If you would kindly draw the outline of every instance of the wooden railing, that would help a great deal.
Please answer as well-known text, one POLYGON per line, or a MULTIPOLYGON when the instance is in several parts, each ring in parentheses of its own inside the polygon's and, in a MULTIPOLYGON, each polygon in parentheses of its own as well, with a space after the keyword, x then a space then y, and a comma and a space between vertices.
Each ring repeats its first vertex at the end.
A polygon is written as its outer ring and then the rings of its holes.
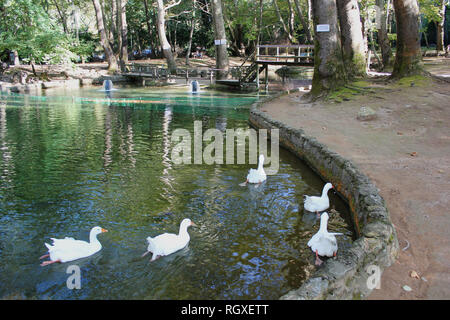
POLYGON ((313 63, 314 52, 313 54, 314 46, 312 45, 258 45, 256 48, 256 54, 255 58, 257 63, 277 63, 281 64, 298 63, 313 63))
MULTIPOLYGON (((162 78, 170 76, 167 68, 163 65, 153 65, 145 64, 133 63, 127 65, 127 70, 124 74, 128 75, 155 78, 162 78)), ((210 78, 215 73, 215 69, 205 67, 195 68, 177 67, 176 75, 171 75, 174 76, 186 78, 197 78, 195 77, 204 78, 210 78)))

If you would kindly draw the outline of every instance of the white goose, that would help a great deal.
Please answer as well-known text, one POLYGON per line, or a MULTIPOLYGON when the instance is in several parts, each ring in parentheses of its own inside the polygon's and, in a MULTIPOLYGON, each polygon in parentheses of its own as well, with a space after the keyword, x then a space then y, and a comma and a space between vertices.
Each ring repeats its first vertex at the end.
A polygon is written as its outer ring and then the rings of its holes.
POLYGON ((251 168, 247 176, 247 180, 239 185, 244 186, 248 183, 252 183, 259 184, 266 180, 266 174, 263 167, 264 161, 264 156, 262 153, 259 157, 259 159, 258 168, 256 169, 251 168))
POLYGON ((150 261, 153 261, 162 256, 169 255, 179 250, 184 248, 190 241, 190 237, 187 231, 189 226, 197 226, 190 219, 186 218, 181 222, 178 235, 174 234, 166 233, 159 235, 153 238, 149 237, 147 238, 148 246, 147 251, 141 256, 143 257, 149 253, 152 252, 152 257, 150 261))
POLYGON ((327 194, 330 189, 334 188, 332 184, 330 183, 326 183, 323 189, 321 197, 315 196, 310 196, 304 195, 304 209, 310 212, 316 212, 319 216, 319 212, 323 211, 329 208, 329 201, 328 194, 327 194))
POLYGON ((97 235, 104 232, 107 232, 107 230, 97 226, 91 229, 90 234, 90 240, 89 242, 78 240, 68 237, 62 239, 50 238, 54 241, 52 245, 45 243, 45 245, 48 249, 48 254, 41 256, 40 259, 50 257, 50 260, 42 262, 41 266, 45 266, 57 262, 62 263, 75 260, 86 257, 90 256, 101 250, 102 246, 98 240, 97 235))
POLYGON ((321 265, 322 261, 318 256, 324 256, 331 257, 336 255, 338 248, 337 242, 335 236, 338 235, 344 235, 341 233, 331 233, 327 231, 327 224, 329 217, 327 212, 324 212, 321 216, 320 227, 318 232, 309 240, 307 244, 312 250, 316 255, 315 265, 321 265))

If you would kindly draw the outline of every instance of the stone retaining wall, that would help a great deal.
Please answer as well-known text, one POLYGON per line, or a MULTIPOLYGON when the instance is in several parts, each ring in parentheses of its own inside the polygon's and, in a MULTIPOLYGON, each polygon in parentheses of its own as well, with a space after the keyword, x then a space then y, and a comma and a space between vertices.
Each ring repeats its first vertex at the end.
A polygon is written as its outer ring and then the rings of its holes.
POLYGON ((280 145, 289 150, 308 164, 325 181, 331 182, 339 194, 349 205, 357 238, 350 249, 338 252, 337 258, 327 259, 303 285, 296 290, 292 290, 279 299, 285 300, 306 299, 359 299, 367 297, 373 289, 372 285, 368 286, 366 281, 376 278, 368 272, 369 265, 379 267, 380 272, 393 263, 397 257, 399 248, 396 232, 391 222, 389 213, 376 187, 353 163, 334 152, 315 138, 307 135, 300 129, 295 129, 271 118, 266 114, 258 110, 259 103, 252 107, 249 120, 252 127, 269 129, 279 128, 280 145))

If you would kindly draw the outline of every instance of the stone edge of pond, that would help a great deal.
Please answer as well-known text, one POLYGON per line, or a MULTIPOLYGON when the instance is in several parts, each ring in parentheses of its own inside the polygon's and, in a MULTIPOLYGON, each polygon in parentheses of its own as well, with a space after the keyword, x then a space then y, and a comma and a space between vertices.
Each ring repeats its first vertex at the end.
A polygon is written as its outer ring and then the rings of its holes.
MULTIPOLYGON (((326 260, 298 289, 292 290, 280 298, 281 300, 330 299, 361 299, 367 297, 374 288, 370 289, 367 284, 373 271, 367 270, 371 266, 379 266, 380 273, 394 262, 398 255, 399 247, 396 231, 392 223, 383 198, 379 194, 377 187, 351 161, 344 158, 321 143, 314 137, 306 135, 302 129, 295 129, 274 119, 257 109, 271 98, 251 105, 249 120, 251 126, 261 129, 279 129, 279 137, 280 145, 288 150, 308 164, 323 180, 331 182, 341 197, 349 204, 355 231, 358 237, 349 249, 339 253, 336 258, 326 260)), ((275 96, 280 97, 287 92, 275 96)))
POLYGON ((78 88, 83 86, 96 85, 102 85, 104 80, 111 80, 117 83, 131 83, 132 81, 128 78, 124 76, 118 75, 116 76, 113 75, 109 76, 102 76, 95 78, 76 78, 63 80, 40 81, 33 83, 29 83, 23 84, 0 81, 0 91, 17 93, 26 94, 30 93, 39 94, 45 89, 62 88, 66 88, 71 89, 78 88))

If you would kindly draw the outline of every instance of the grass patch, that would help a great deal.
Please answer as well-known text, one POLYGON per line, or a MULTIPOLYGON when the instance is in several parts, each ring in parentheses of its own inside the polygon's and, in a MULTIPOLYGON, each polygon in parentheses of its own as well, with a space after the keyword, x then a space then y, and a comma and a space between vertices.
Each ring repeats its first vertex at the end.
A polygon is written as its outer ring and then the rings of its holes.
POLYGON ((328 101, 333 101, 337 103, 340 103, 344 101, 349 101, 356 96, 363 95, 370 93, 374 93, 374 91, 371 87, 371 82, 363 80, 359 80, 348 84, 330 93, 327 98, 328 101))
POLYGON ((405 77, 400 79, 396 82, 396 86, 401 87, 421 86, 428 86, 430 83, 430 78, 422 75, 415 75, 413 76, 405 77))

